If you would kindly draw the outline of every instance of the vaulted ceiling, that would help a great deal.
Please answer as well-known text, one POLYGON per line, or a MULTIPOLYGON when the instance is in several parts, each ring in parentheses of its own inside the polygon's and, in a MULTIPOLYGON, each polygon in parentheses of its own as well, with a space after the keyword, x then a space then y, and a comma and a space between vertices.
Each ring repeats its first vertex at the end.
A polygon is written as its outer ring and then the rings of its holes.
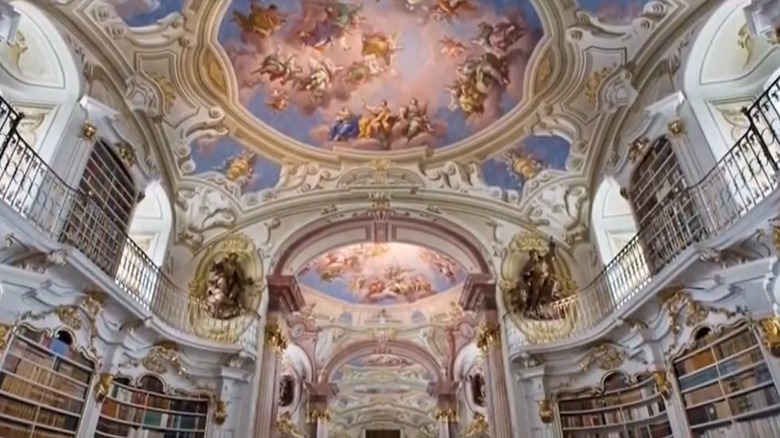
MULTIPOLYGON (((594 175, 602 171, 626 112, 636 99, 643 67, 673 49, 663 45, 683 34, 680 24, 700 17, 703 2, 682 0, 315 0, 260 1, 244 0, 53 0, 44 4, 78 40, 72 43, 82 61, 90 95, 121 112, 121 124, 134 133, 141 165, 152 176, 160 175, 176 198, 175 243, 196 253, 216 237, 261 223, 267 240, 280 219, 265 217, 264 207, 317 190, 348 191, 363 175, 354 168, 398 169, 383 176, 411 186, 483 199, 487 209, 510 207, 511 217, 570 243, 588 239, 588 209, 594 175)), ((336 342, 373 336, 355 327, 365 320, 376 330, 418 331, 429 335, 419 341, 435 352, 437 317, 447 313, 465 276, 464 270, 445 255, 425 248, 399 245, 327 248, 294 274, 320 310, 319 322, 336 342), (420 280, 408 288, 362 288, 354 282, 386 282, 394 275, 420 280), (410 311, 396 317, 393 305, 414 303, 422 319, 410 311)), ((347 421, 400 422, 412 429, 424 429, 436 404, 425 392, 425 370, 406 357, 370 354, 345 363, 335 376, 342 391, 333 405, 347 421)), ((338 196, 324 209, 322 215, 337 211, 338 196)))
POLYGON ((677 24, 697 12, 684 0, 589 0, 553 2, 522 0, 389 0, 348 2, 301 0, 286 2, 168 0, 162 3, 145 0, 73 0, 57 6, 115 68, 116 78, 93 74, 93 92, 106 101, 125 100, 132 110, 163 124, 142 128, 156 140, 148 146, 148 166, 158 168, 178 191, 180 205, 189 203, 201 186, 219 190, 209 204, 224 204, 233 216, 250 217, 266 202, 307 190, 351 163, 383 159, 417 168, 433 182, 444 173, 463 173, 473 193, 517 206, 520 216, 563 207, 562 228, 571 227, 588 215, 575 210, 587 207, 591 174, 604 159, 602 145, 612 130, 610 115, 632 104, 636 94, 632 81, 641 65, 655 55, 653 48, 676 31, 677 24), (100 82, 123 82, 131 88, 119 95, 100 82), (465 167, 447 171, 451 164, 465 167))

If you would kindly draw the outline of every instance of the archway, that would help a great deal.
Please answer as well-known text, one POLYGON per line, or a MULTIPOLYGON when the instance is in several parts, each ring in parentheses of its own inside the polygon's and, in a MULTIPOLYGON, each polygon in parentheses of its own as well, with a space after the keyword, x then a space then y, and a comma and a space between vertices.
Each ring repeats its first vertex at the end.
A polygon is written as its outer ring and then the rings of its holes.
POLYGON ((780 47, 772 44, 764 37, 752 37, 749 33, 743 9, 751 1, 747 0, 725 1, 706 21, 694 40, 684 67, 684 92, 691 110, 699 125, 716 160, 723 156, 745 132, 748 122, 739 110, 743 107, 748 107, 765 88, 768 81, 775 77, 780 60, 780 47), (731 61, 724 64, 723 59, 731 61))
MULTIPOLYGON (((78 102, 84 93, 84 81, 80 66, 57 26, 41 9, 26 1, 15 1, 10 4, 20 13, 16 42, 0 46, 0 87, 3 97, 16 109, 26 115, 19 128, 23 137, 45 162, 52 164, 59 148, 70 149, 77 142, 83 119, 75 115, 84 113, 78 102)), ((57 161, 67 163, 69 157, 63 154, 57 161)))
POLYGON ((353 435, 360 432, 359 426, 371 429, 386 421, 400 425, 411 411, 419 418, 415 427, 439 427, 431 417, 432 411, 456 408, 452 404, 457 398, 453 363, 462 344, 456 342, 449 325, 470 274, 493 277, 486 250, 474 236, 464 228, 439 217, 430 222, 398 209, 388 215, 356 214, 339 221, 320 220, 300 228, 285 240, 271 263, 270 270, 275 277, 294 278, 295 286, 305 301, 307 324, 293 324, 294 337, 310 343, 307 352, 315 366, 317 405, 326 397, 334 435, 347 430, 353 435), (317 328, 311 336, 300 333, 306 325, 317 328), (360 413, 362 426, 356 422, 356 413, 360 413), (377 405, 385 406, 385 410, 376 410, 377 405))
POLYGON ((129 229, 129 235, 158 267, 164 264, 168 245, 173 225, 173 215, 171 203, 167 193, 160 182, 156 181, 147 186, 143 200, 135 207, 129 229))
POLYGON ((592 227, 596 240, 600 259, 604 265, 609 264, 614 258, 636 234, 638 230, 636 224, 630 204, 620 193, 620 186, 613 178, 605 178, 599 186, 592 203, 591 214, 592 227))

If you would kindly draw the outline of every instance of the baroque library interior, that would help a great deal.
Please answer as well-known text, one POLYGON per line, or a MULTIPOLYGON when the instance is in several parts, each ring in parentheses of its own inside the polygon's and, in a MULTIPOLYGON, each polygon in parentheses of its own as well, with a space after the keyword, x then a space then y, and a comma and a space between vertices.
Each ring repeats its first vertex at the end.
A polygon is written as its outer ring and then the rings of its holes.
POLYGON ((773 0, 295 0, 280 2, 248 0, 0 0, 0 438, 780 438, 780 2, 773 0))

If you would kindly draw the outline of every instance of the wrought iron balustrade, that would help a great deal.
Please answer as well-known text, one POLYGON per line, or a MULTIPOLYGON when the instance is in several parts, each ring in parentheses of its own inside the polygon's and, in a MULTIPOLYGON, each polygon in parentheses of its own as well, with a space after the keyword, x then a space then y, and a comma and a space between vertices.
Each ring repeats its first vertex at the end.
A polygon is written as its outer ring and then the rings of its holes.
POLYGON ((116 223, 105 209, 87 194, 71 187, 56 174, 21 136, 17 127, 23 116, 12 108, 10 104, 0 97, 0 199, 47 236, 77 249, 115 282, 123 292, 143 308, 149 311, 167 325, 185 334, 220 342, 238 344, 248 349, 256 348, 258 314, 248 310, 247 316, 226 320, 211 319, 205 322, 199 318, 206 303, 176 286, 126 233, 122 225, 116 223))
POLYGON ((780 160, 780 79, 777 79, 744 113, 749 128, 736 143, 697 184, 677 193, 670 194, 651 219, 613 259, 592 282, 573 295, 544 305, 537 313, 541 317, 531 318, 508 314, 505 320, 512 319, 516 327, 507 324, 508 339, 523 339, 525 343, 546 343, 587 334, 602 324, 607 323, 614 314, 635 297, 665 268, 694 243, 717 237, 752 210, 778 188, 778 164, 780 160), (512 333, 518 329, 523 333, 512 333))

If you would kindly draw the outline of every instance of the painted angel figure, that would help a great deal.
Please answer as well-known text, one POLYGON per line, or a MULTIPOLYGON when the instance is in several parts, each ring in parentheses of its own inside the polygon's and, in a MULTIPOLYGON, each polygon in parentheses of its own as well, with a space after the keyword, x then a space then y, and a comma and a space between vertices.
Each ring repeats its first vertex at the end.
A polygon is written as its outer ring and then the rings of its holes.
POLYGON ((302 68, 296 64, 296 56, 292 54, 287 56, 283 55, 279 46, 275 52, 266 56, 263 60, 260 67, 253 72, 253 74, 258 73, 262 75, 267 75, 271 82, 279 80, 282 85, 295 80, 302 72, 302 68))
POLYGON ((298 90, 309 92, 312 101, 320 101, 330 86, 334 75, 339 69, 326 59, 320 62, 312 57, 309 61, 309 73, 304 77, 298 81, 298 90))
POLYGON ((426 106, 421 106, 416 98, 412 98, 409 104, 401 108, 400 113, 400 118, 405 121, 404 135, 405 135, 407 139, 411 139, 422 133, 434 131, 429 119, 428 119, 426 106))
POLYGON ((359 15, 362 9, 362 5, 351 5, 346 3, 336 2, 318 7, 314 12, 318 14, 324 12, 325 16, 325 20, 318 20, 313 29, 300 32, 299 37, 300 41, 306 46, 321 50, 331 46, 336 42, 345 50, 351 50, 346 41, 346 37, 354 30, 360 27, 362 19, 359 15))

